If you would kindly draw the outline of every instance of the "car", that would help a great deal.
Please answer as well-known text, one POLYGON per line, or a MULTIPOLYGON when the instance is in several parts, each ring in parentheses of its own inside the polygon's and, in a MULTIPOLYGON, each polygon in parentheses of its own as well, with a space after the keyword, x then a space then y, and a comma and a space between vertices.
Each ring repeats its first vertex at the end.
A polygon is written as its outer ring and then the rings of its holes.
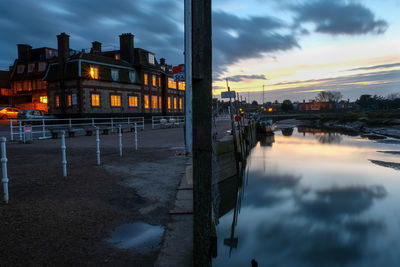
POLYGON ((20 110, 18 113, 17 119, 20 120, 41 119, 52 118, 54 117, 52 116, 47 116, 44 111, 36 109, 23 109, 25 110, 20 110))
POLYGON ((19 109, 11 107, 0 107, 0 118, 3 119, 16 119, 18 115, 19 109))

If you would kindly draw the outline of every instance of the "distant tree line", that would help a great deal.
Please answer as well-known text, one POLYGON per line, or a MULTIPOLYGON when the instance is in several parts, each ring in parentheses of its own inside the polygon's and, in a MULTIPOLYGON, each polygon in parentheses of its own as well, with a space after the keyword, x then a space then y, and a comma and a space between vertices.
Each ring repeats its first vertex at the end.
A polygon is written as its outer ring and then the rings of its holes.
POLYGON ((363 109, 396 109, 400 108, 400 93, 394 93, 384 97, 376 95, 371 96, 373 95, 364 94, 366 95, 361 95, 359 99, 356 100, 356 103, 363 109))

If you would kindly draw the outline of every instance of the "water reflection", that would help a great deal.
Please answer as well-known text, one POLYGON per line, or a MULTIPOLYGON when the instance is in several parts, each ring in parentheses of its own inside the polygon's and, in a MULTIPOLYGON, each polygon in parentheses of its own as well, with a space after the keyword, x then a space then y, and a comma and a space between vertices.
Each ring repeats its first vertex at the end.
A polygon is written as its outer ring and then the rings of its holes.
POLYGON ((317 136, 318 141, 322 144, 331 144, 336 143, 334 144, 339 144, 343 139, 342 135, 337 133, 324 133, 324 134, 317 136))
POLYGON ((295 128, 283 128, 282 130, 281 128, 282 135, 285 136, 292 136, 294 129, 295 128))
POLYGON ((213 260, 213 266, 250 266, 253 257, 262 266, 396 266, 400 260, 397 250, 400 244, 398 204, 400 200, 400 186, 399 171, 371 163, 368 159, 373 158, 386 162, 400 162, 398 154, 376 152, 381 150, 396 151, 397 144, 389 143, 384 144, 355 137, 324 132, 320 130, 300 129, 289 137, 281 133, 275 133, 274 146, 259 145, 252 150, 248 160, 247 175, 243 177, 245 183, 236 182, 229 194, 224 195, 230 199, 222 198, 221 202, 231 203, 225 209, 217 227, 218 239, 218 257, 213 260), (334 140, 339 136, 340 142, 334 141, 328 146, 319 140, 323 135, 326 140, 334 140))

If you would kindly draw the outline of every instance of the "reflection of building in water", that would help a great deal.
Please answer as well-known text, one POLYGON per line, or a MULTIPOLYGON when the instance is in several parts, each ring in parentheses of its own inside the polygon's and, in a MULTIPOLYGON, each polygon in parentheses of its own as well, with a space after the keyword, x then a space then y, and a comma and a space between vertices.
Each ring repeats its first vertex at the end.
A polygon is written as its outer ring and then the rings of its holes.
POLYGON ((318 134, 323 134, 324 132, 320 129, 308 127, 298 127, 298 131, 299 133, 303 133, 303 135, 304 137, 306 133, 309 133, 313 135, 318 134))
POLYGON ((281 128, 282 135, 285 136, 292 136, 294 129, 295 128, 283 128, 282 130, 281 128))
POLYGON ((323 144, 328 144, 335 143, 337 144, 341 142, 343 138, 340 134, 336 133, 325 133, 322 135, 320 135, 316 137, 319 142, 323 144))
POLYGON ((275 141, 274 135, 268 134, 259 134, 257 137, 257 138, 260 142, 260 145, 264 147, 268 146, 272 146, 272 145, 275 141))

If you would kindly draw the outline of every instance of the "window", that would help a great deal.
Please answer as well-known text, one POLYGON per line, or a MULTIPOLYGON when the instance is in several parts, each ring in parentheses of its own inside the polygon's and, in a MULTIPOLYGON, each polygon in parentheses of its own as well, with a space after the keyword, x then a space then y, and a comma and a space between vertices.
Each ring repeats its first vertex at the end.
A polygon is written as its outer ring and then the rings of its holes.
POLYGON ((181 90, 185 90, 185 82, 178 82, 178 89, 181 90))
POLYGON ((129 78, 131 83, 137 82, 136 81, 136 75, 134 71, 129 71, 129 78))
POLYGON ((171 88, 176 89, 176 83, 173 78, 168 78, 168 87, 171 88))
POLYGON ((55 99, 56 107, 56 108, 60 107, 60 96, 57 95, 55 99))
POLYGON ((91 103, 92 107, 99 107, 100 105, 100 94, 95 93, 97 94, 92 94, 91 97, 91 103))
POLYGON ((44 62, 40 62, 38 66, 38 71, 41 72, 45 71, 46 69, 47 64, 44 62))
POLYGON ((152 86, 156 86, 156 76, 154 75, 152 75, 152 86))
POLYGON ((138 105, 138 97, 136 96, 130 96, 128 97, 129 107, 137 107, 138 105))
POLYGON ((93 79, 98 79, 98 67, 90 67, 90 77, 93 79))
POLYGON ((29 64, 28 67, 28 73, 29 73, 33 72, 35 65, 36 64, 29 64))
POLYGON ((115 60, 119 60, 120 59, 120 55, 118 54, 115 55, 115 60))
POLYGON ((163 108, 162 107, 162 103, 161 96, 158 97, 158 101, 159 109, 163 108))
POLYGON ((68 96, 68 105, 69 107, 72 106, 72 95, 70 94, 68 94, 67 98, 68 96))
POLYGON ((168 97, 168 108, 170 111, 171 107, 171 97, 168 97))
POLYGON ((48 103, 48 99, 47 96, 40 96, 40 103, 48 104, 46 103, 48 103))
POLYGON ((158 108, 157 99, 158 99, 157 96, 152 96, 152 109, 157 109, 158 108))
POLYGON ((112 80, 114 81, 118 81, 119 79, 119 71, 114 69, 112 69, 111 72, 112 80))
POLYGON ((174 99, 174 108, 176 111, 177 107, 177 98, 176 97, 172 98, 174 99))
POLYGON ((158 87, 161 87, 161 78, 159 76, 158 81, 158 87))
POLYGON ((148 85, 148 74, 144 74, 144 84, 147 85, 148 85))
POLYGON ((25 68, 25 65, 18 65, 17 68, 17 73, 23 73, 25 68))
POLYGON ((119 95, 112 95, 110 96, 111 100, 111 106, 114 107, 120 107, 121 105, 121 96, 119 95))
POLYGON ((154 66, 155 62, 155 59, 153 54, 149 53, 148 56, 149 64, 153 64, 154 66))
POLYGON ((73 93, 72 96, 72 105, 77 105, 77 94, 73 93))
POLYGON ((147 109, 150 107, 149 102, 149 95, 144 95, 144 108, 147 109))
POLYGON ((183 99, 181 98, 179 98, 179 109, 182 110, 183 110, 183 99))

